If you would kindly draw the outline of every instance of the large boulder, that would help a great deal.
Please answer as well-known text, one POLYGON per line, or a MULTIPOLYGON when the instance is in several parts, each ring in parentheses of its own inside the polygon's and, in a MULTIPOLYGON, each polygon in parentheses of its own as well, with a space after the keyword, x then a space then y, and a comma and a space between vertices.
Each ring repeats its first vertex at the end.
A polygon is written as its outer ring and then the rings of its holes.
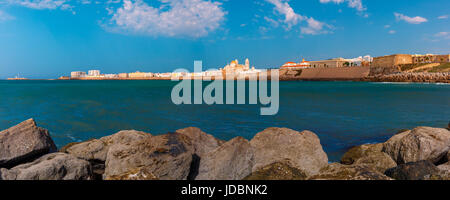
POLYGON ((122 174, 110 176, 105 180, 158 180, 158 178, 152 173, 148 167, 137 167, 139 168, 132 169, 122 174))
POLYGON ((415 162, 423 160, 428 160, 434 163, 439 162, 446 154, 450 148, 450 131, 446 129, 440 128, 423 127, 419 127, 412 130, 401 133, 394 136, 386 142, 383 146, 383 151, 389 155, 399 164, 403 164, 411 162, 415 162))
POLYGON ((6 130, 0 132, 0 168, 10 168, 15 166, 35 159, 43 155, 56 151, 56 147, 54 143, 49 134, 48 130, 38 127, 33 119, 29 119, 21 123, 6 130))
POLYGON ((341 164, 350 165, 357 161, 359 159, 365 157, 370 154, 377 152, 381 152, 383 147, 383 144, 381 143, 377 143, 379 144, 367 144, 353 147, 346 152, 342 157, 340 162, 341 164))
POLYGON ((370 154, 357 160, 354 164, 355 165, 367 165, 372 167, 379 172, 383 174, 386 170, 397 166, 396 162, 388 155, 386 153, 380 152, 374 152, 370 154))
POLYGON ((397 166, 396 162, 388 155, 382 151, 383 145, 384 144, 380 143, 378 144, 369 144, 358 146, 352 148, 347 152, 344 155, 341 159, 341 164, 352 165, 350 164, 360 165, 364 164, 369 165, 375 168, 378 172, 383 173, 388 169, 397 166))
POLYGON ((248 141, 241 137, 237 137, 225 143, 216 149, 205 156, 201 158, 198 173, 196 180, 240 180, 247 176, 252 172, 252 168, 254 164, 254 153, 252 147, 248 141))
POLYGON ((6 180, 92 180, 92 173, 90 163, 84 160, 80 159, 68 154, 62 153, 51 153, 43 156, 35 161, 17 166, 9 170, 5 169, 1 169, 1 179, 6 180))
POLYGON ((111 146, 120 144, 124 145, 128 145, 132 142, 140 140, 151 137, 151 134, 143 132, 132 130, 128 130, 124 131, 121 131, 112 135, 103 137, 99 139, 92 139, 84 142, 76 143, 71 143, 60 149, 60 152, 68 153, 82 159, 89 160, 94 160, 102 162, 105 162, 108 151, 111 146))
POLYGON ((338 163, 333 163, 321 169, 317 175, 312 176, 307 179, 312 180, 390 180, 392 179, 379 172, 371 166, 367 165, 345 165, 338 163))
POLYGON ((412 162, 408 163, 399 165, 397 167, 389 169, 385 172, 386 175, 393 178, 397 180, 441 180, 446 179, 444 175, 440 169, 436 167, 433 163, 427 160, 425 161, 412 162))
POLYGON ((196 154, 200 157, 202 157, 211 152, 225 142, 217 139, 213 136, 202 131, 198 128, 192 127, 187 127, 189 128, 181 129, 180 129, 175 132, 188 136, 191 140, 196 154))
POLYGON ((292 167, 288 165, 283 162, 278 162, 274 163, 264 167, 244 178, 244 180, 306 180, 307 177, 305 173, 298 169, 292 167))
POLYGON ((438 166, 437 165, 438 169, 440 169, 442 171, 446 172, 446 173, 450 174, 450 160, 449 162, 442 164, 438 166))
POLYGON ((252 171, 254 172, 266 166, 276 162, 284 162, 289 165, 302 171, 308 176, 318 173, 320 169, 328 164, 328 158, 323 150, 317 135, 309 131, 304 131, 300 132, 285 128, 269 128, 257 134, 250 142, 251 146, 254 148, 255 154, 255 164, 252 171))
POLYGON ((69 144, 59 150, 62 152, 67 153, 88 161, 91 163, 96 179, 102 179, 105 168, 105 163, 107 154, 111 146, 118 145, 128 145, 132 142, 148 138, 153 136, 147 133, 133 130, 124 130, 126 131, 121 131, 112 135, 103 137, 99 139, 92 139, 84 142, 74 143, 69 144))
POLYGON ((115 145, 110 147, 105 164, 105 168, 104 179, 111 179, 116 176, 119 176, 123 174, 131 173, 139 168, 144 167, 149 172, 153 174, 157 179, 166 180, 186 180, 190 172, 190 167, 193 160, 194 148, 189 137, 179 133, 170 133, 165 135, 155 136, 132 142, 128 145, 115 145))

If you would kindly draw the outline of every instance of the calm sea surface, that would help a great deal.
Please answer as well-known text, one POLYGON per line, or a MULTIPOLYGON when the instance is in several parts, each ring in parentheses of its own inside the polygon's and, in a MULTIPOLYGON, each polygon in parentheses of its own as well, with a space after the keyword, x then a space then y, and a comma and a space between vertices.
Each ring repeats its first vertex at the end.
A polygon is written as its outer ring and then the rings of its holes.
POLYGON ((280 110, 276 116, 259 116, 261 105, 174 105, 171 100, 171 89, 177 83, 169 81, 0 81, 0 131, 29 118, 34 118, 39 126, 49 129, 59 148, 68 143, 106 136, 121 130, 135 129, 155 134, 162 134, 182 128, 194 126, 221 139, 228 140, 239 135, 250 139, 257 133, 268 127, 286 127, 296 130, 310 130, 319 135, 322 144, 331 161, 337 161, 347 149, 355 145, 380 142, 384 141, 401 129, 407 129, 419 126, 446 127, 450 119, 450 85, 440 84, 402 84, 351 82, 280 82, 280 110))

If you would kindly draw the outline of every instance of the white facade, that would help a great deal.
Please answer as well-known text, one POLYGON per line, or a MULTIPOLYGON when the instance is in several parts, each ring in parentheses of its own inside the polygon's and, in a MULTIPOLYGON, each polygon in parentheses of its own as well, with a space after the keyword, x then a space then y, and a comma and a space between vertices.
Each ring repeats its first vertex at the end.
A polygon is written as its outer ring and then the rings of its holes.
POLYGON ((88 72, 88 76, 91 76, 96 77, 100 76, 100 70, 89 70, 88 72))
POLYGON ((86 76, 86 72, 78 71, 73 71, 75 72, 71 72, 71 78, 81 78, 86 76))

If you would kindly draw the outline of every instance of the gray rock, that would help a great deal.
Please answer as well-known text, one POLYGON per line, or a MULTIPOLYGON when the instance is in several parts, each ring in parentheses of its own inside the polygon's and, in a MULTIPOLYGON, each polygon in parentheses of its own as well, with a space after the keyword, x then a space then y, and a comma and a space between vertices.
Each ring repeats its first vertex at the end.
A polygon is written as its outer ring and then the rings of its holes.
POLYGON ((170 133, 165 135, 155 136, 132 142, 128 145, 115 145, 111 146, 108 152, 105 167, 104 179, 111 179, 116 176, 119 176, 123 174, 131 173, 142 167, 145 167, 146 171, 152 173, 157 179, 164 180, 186 180, 190 172, 190 166, 193 160, 194 148, 189 137, 179 133, 170 133))
POLYGON ((411 131, 407 131, 394 136, 386 142, 383 146, 383 151, 392 157, 398 164, 402 164, 411 162, 415 162, 423 160, 428 160, 434 163, 438 162, 443 158, 450 148, 450 131, 446 129, 440 128, 422 127, 418 127, 411 131))
POLYGON ((120 181, 127 180, 158 180, 156 176, 150 171, 152 170, 148 168, 150 167, 140 167, 133 169, 126 172, 122 174, 110 176, 105 180, 122 180, 120 181))
POLYGON ((350 165, 357 161, 357 160, 375 152, 381 152, 384 144, 380 143, 378 144, 367 144, 353 147, 346 152, 342 157, 340 162, 341 164, 350 165))
POLYGON ((38 127, 33 119, 29 119, 21 123, 6 130, 0 132, 0 168, 10 168, 23 163, 30 161, 48 153, 56 151, 56 147, 54 143, 49 134, 48 130, 38 127))
POLYGON ((449 173, 450 175, 450 160, 449 162, 442 164, 438 166, 437 165, 438 169, 440 169, 442 171, 446 172, 444 173, 449 173))
POLYGON ((352 165, 350 164, 360 165, 365 164, 373 167, 379 172, 383 174, 387 169, 392 168, 397 166, 396 162, 388 155, 382 151, 383 145, 384 144, 380 143, 378 144, 369 144, 358 146, 352 148, 347 152, 344 155, 341 159, 341 164, 352 165))
POLYGON ((393 178, 397 180, 441 180, 446 178, 441 175, 443 175, 439 169, 432 162, 428 161, 419 161, 417 162, 412 162, 404 164, 398 165, 397 167, 389 169, 385 172, 386 175, 393 178))
POLYGON ((82 159, 89 160, 94 160, 102 162, 105 162, 108 151, 111 146, 116 145, 128 145, 132 142, 140 140, 151 137, 151 134, 133 130, 128 130, 124 131, 121 131, 115 134, 98 139, 94 139, 79 143, 72 143, 60 149, 60 152, 68 153, 82 159))
POLYGON ((302 171, 308 176, 318 173, 320 169, 328 164, 328 158, 323 150, 317 135, 309 131, 304 131, 300 132, 285 128, 269 128, 257 134, 250 142, 251 146, 254 148, 255 156, 255 164, 252 171, 254 172, 266 166, 276 162, 284 162, 289 165, 302 171))
POLYGON ((202 157, 211 152, 225 142, 217 139, 213 136, 202 131, 198 128, 192 127, 188 127, 190 128, 180 129, 175 132, 188 136, 191 140, 195 150, 195 153, 200 157, 202 157))
POLYGON ((237 137, 227 142, 205 156, 201 158, 200 162, 199 173, 195 180, 240 180, 247 176, 252 172, 252 168, 254 163, 254 154, 251 146, 248 141, 241 137, 237 137))
POLYGON ((382 174, 388 169, 392 168, 397 166, 396 162, 388 155, 386 153, 382 152, 373 152, 364 157, 361 158, 355 161, 354 165, 367 165, 372 167, 376 170, 382 174))
POLYGON ((338 163, 332 163, 321 169, 319 173, 315 175, 308 178, 310 180, 392 180, 392 179, 379 172, 371 166, 367 165, 345 165, 338 163))
POLYGON ((80 159, 68 154, 60 153, 51 153, 43 156, 35 161, 17 166, 9 170, 3 168, 0 173, 3 180, 91 180, 92 178, 91 166, 87 161, 80 159))
POLYGON ((264 167, 244 178, 244 180, 306 180, 307 177, 305 173, 298 169, 292 167, 282 162, 277 162, 275 163, 274 163, 264 167))

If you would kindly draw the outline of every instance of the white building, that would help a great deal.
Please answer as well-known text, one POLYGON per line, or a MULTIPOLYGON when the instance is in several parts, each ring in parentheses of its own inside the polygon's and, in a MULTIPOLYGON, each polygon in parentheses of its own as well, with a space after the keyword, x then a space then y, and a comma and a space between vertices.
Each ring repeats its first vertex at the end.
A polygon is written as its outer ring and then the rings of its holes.
POLYGON ((116 74, 104 74, 104 78, 110 79, 114 79, 120 77, 116 74))
POLYGON ((96 77, 100 76, 100 70, 89 70, 88 72, 88 76, 92 77, 96 77))
POLYGON ((75 72, 71 72, 71 78, 81 78, 86 76, 86 72, 80 71, 73 71, 75 72))

